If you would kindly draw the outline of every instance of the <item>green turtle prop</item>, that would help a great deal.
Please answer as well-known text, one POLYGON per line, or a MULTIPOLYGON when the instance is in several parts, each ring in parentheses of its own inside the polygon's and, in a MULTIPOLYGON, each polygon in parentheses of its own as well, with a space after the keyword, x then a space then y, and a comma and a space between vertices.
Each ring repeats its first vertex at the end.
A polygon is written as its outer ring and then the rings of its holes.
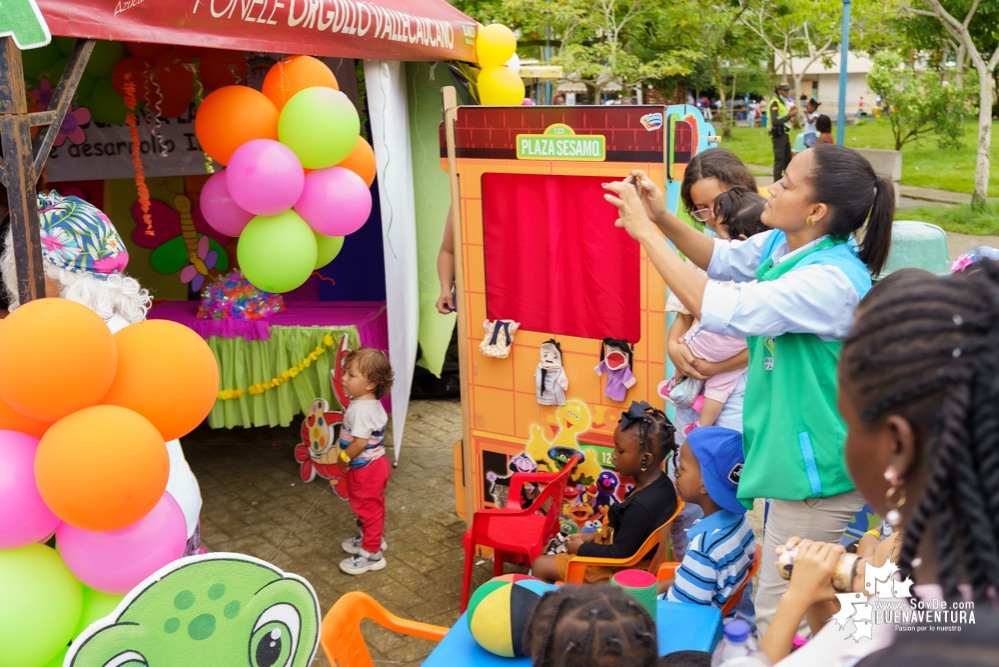
POLYGON ((319 636, 320 612, 316 593, 307 581, 295 575, 285 573, 268 563, 244 555, 220 553, 182 558, 159 571, 130 592, 111 615, 92 624, 73 643, 63 663, 66 667, 168 667, 180 664, 189 667, 308 667, 316 653, 319 636))

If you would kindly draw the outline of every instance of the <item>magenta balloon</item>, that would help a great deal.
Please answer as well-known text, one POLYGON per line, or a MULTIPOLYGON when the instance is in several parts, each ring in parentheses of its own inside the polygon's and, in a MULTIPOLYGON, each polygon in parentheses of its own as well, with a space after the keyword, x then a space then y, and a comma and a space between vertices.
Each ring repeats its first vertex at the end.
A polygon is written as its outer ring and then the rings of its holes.
POLYGON ((96 532, 84 530, 65 523, 60 524, 56 531, 57 548, 70 571, 81 581, 95 590, 111 594, 125 594, 163 566, 183 556, 187 540, 186 520, 180 506, 167 492, 156 505, 144 518, 129 526, 111 532, 96 532))
POLYGON ((311 172, 305 178, 305 186, 301 196, 295 204, 295 209, 314 231, 327 236, 345 236, 354 232, 364 225, 371 213, 372 203, 371 193, 363 179, 351 170, 341 167, 331 167, 311 172))
POLYGON ((210 177, 202 189, 199 203, 204 218, 214 229, 227 236, 238 237, 249 221, 253 218, 254 214, 241 208, 233 199, 228 189, 226 174, 227 170, 221 170, 210 177))
POLYGON ((45 504, 37 488, 34 472, 34 461, 39 439, 19 432, 0 430, 0 550, 20 548, 46 539, 56 528, 60 521, 45 504))
POLYGON ((270 216, 282 213, 292 207, 302 194, 305 176, 301 163, 293 151, 277 141, 266 139, 256 139, 248 142, 239 147, 230 158, 226 172, 226 183, 230 194, 237 205, 255 215, 270 216))

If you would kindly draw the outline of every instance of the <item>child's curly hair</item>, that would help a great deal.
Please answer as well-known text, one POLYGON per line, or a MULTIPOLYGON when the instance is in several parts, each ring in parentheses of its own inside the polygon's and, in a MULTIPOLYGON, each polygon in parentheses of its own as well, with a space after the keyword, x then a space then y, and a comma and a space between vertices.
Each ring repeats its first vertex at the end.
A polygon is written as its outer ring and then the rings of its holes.
POLYGON ((390 391, 394 380, 394 374, 388 358, 382 351, 371 348, 362 347, 350 352, 344 360, 344 369, 356 362, 359 371, 367 380, 375 385, 373 392, 376 398, 381 398, 390 391))
POLYGON ((524 634, 523 645, 532 658, 534 667, 595 667, 627 665, 631 667, 649 667, 656 664, 658 649, 656 625, 646 610, 633 598, 619 589, 609 586, 577 586, 565 585, 557 591, 546 593, 534 608, 524 634))

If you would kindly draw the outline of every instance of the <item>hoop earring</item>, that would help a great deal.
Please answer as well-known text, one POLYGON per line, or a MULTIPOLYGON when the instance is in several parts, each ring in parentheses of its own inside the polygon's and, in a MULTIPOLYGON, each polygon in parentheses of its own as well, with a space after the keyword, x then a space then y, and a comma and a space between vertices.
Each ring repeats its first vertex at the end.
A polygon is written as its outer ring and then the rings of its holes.
POLYGON ((810 227, 814 227, 816 223, 815 219, 810 215, 806 217, 806 225, 810 227))
POLYGON ((906 492, 904 488, 900 486, 892 486, 886 491, 885 498, 886 505, 890 509, 886 514, 885 518, 888 523, 894 530, 898 529, 901 524, 901 516, 898 510, 905 505, 906 499, 906 492))

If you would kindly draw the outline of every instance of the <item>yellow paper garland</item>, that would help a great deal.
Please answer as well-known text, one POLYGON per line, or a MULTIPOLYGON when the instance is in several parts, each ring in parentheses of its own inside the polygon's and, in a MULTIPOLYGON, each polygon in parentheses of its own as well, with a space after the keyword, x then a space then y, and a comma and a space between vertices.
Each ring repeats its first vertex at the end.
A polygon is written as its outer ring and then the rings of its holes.
MULTIPOLYGON (((323 345, 318 346, 297 365, 285 371, 278 376, 268 381, 251 385, 246 391, 252 395, 259 395, 289 381, 302 372, 334 346, 334 340, 332 334, 326 334, 323 338, 323 345)), ((242 398, 246 393, 241 389, 226 389, 218 392, 218 400, 222 401, 242 398)))

